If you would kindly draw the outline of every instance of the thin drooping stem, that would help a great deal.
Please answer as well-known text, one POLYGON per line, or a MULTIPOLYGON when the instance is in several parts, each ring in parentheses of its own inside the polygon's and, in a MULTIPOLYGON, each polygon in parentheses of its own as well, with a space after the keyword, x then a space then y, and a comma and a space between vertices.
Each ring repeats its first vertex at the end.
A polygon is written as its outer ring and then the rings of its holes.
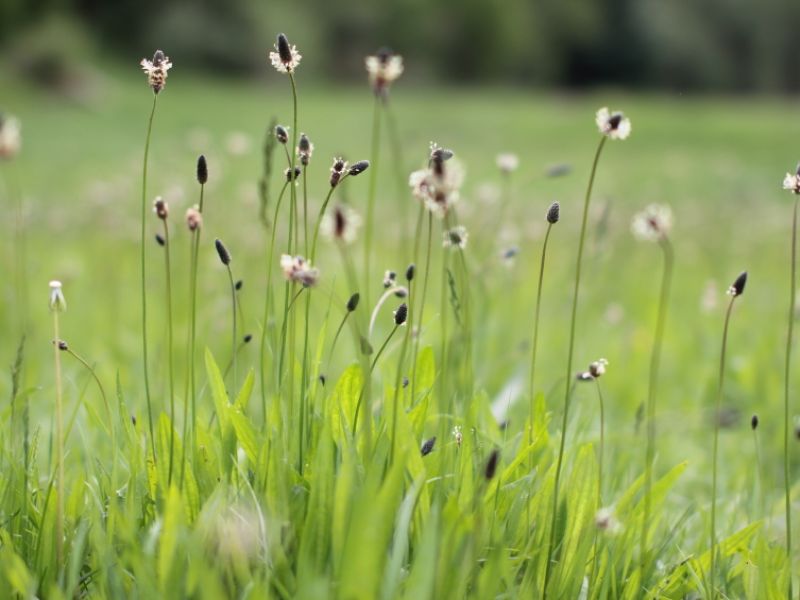
POLYGON ((724 323, 718 378, 718 388, 716 397, 715 410, 712 416, 714 421, 714 429, 712 459, 712 491, 710 531, 709 546, 711 554, 709 577, 709 596, 712 600, 716 597, 715 582, 716 555, 717 551, 716 544, 716 509, 717 487, 718 448, 719 428, 719 417, 722 403, 725 361, 729 322, 736 296, 735 294, 729 302, 724 323))
POLYGON ((646 411, 647 429, 647 441, 645 457, 645 478, 643 518, 640 542, 640 570, 641 580, 644 586, 646 570, 648 566, 647 555, 647 540, 650 524, 652 473, 655 455, 656 435, 656 409, 657 391, 662 347, 666 321, 674 260, 674 255, 671 243, 667 237, 662 237, 660 243, 664 256, 664 262, 654 340, 651 355, 646 411))
POLYGON ((147 209, 146 209, 148 161, 152 127, 157 104, 158 94, 154 94, 152 106, 148 122, 144 151, 142 178, 141 211, 141 293, 142 327, 143 370, 148 417, 148 421, 153 459, 156 460, 155 442, 151 396, 149 378, 148 355, 147 322, 146 275, 146 223, 147 209))
POLYGON ((111 436, 112 446, 116 447, 115 440, 115 432, 112 412, 108 401, 104 387, 95 370, 85 359, 73 351, 71 348, 67 347, 66 352, 84 366, 96 383, 101 395, 107 415, 108 421, 109 432, 111 436))
POLYGON ((64 477, 64 439, 63 416, 62 378, 61 365, 58 308, 52 311, 53 319, 54 359, 56 390, 56 452, 57 474, 57 504, 56 527, 56 549, 58 570, 64 568, 64 496, 65 492, 64 477))
POLYGON ((172 297, 171 274, 170 248, 169 227, 166 219, 162 219, 164 235, 164 245, 166 288, 167 334, 167 355, 170 401, 170 431, 168 477, 168 486, 172 480, 174 454, 175 428, 175 402, 173 338, 172 297))
POLYGON ((595 154, 585 195, 576 266, 575 279, 572 304, 568 350, 566 365, 565 388, 561 436, 555 474, 549 539, 542 594, 545 599, 548 592, 547 588, 552 570, 552 565, 554 558, 560 477, 563 463, 569 412, 572 375, 572 366, 579 294, 582 261, 590 202, 595 177, 599 160, 607 138, 603 136, 598 145, 595 154))
POLYGON ((377 187, 378 164, 380 149, 381 121, 380 117, 382 100, 376 95, 374 107, 370 165, 370 176, 368 189, 364 245, 364 270, 363 274, 365 282, 364 290, 366 307, 370 305, 370 286, 371 278, 370 265, 372 250, 372 241, 374 221, 374 206, 377 187))
MULTIPOLYGON (((790 268, 789 304, 784 372, 784 486, 786 533, 785 541, 787 558, 791 574, 792 554, 791 492, 790 467, 790 444, 792 424, 790 420, 790 392, 791 358, 795 312, 796 278, 797 232, 798 202, 800 202, 800 196, 796 195, 793 210, 790 268)), ((792 600, 793 594, 792 577, 789 575, 788 600, 792 600)))
POLYGON ((531 361, 529 385, 530 417, 531 421, 529 435, 529 442, 533 443, 533 416, 535 409, 535 390, 534 386, 535 382, 535 370, 537 354, 539 329, 539 320, 544 271, 548 241, 552 228, 552 223, 548 223, 548 225, 544 239, 541 256, 536 298, 534 313, 534 321, 532 341, 531 361))

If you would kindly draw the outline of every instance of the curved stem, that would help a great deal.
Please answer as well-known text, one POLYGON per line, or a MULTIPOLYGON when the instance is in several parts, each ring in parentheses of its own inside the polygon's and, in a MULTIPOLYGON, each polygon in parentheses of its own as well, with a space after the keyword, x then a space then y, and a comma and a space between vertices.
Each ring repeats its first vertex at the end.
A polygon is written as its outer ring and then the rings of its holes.
POLYGON ((651 356, 649 376, 646 414, 647 424, 647 442, 645 458, 645 478, 643 518, 640 542, 640 574, 642 585, 645 585, 646 571, 648 567, 647 554, 647 538, 650 524, 651 494, 656 438, 656 400, 662 347, 666 321, 674 260, 674 254, 669 238, 663 237, 660 241, 664 256, 664 262, 655 333, 651 356))
POLYGON ((716 552, 716 507, 717 485, 718 446, 719 430, 719 417, 723 393, 724 371, 729 323, 732 309, 737 296, 733 296, 727 308, 724 325, 718 377, 718 389, 713 417, 714 421, 714 430, 712 460, 712 501, 711 505, 710 544, 711 557, 709 575, 709 596, 712 600, 716 597, 715 582, 716 552))
POLYGON ((540 308, 545 264, 548 241, 552 228, 552 223, 548 223, 542 249, 534 315, 534 323, 532 343, 531 362, 529 385, 530 403, 530 417, 531 419, 529 437, 529 442, 533 443, 533 416, 535 409, 534 393, 535 371, 536 360, 538 344, 539 324, 540 308))
POLYGON ((149 379, 148 354, 147 323, 146 280, 146 217, 147 213, 146 206, 146 197, 149 149, 153 122, 157 104, 158 95, 154 94, 152 107, 148 121, 144 152, 142 176, 141 215, 141 288, 142 324, 142 343, 145 391, 148 415, 148 422, 151 441, 151 446, 154 462, 156 459, 156 455, 150 386, 149 379))
POLYGON ((355 435, 360 409, 365 388, 369 385, 368 381, 370 380, 373 372, 377 363, 384 351, 390 341, 399 327, 399 325, 395 324, 392 330, 383 343, 376 354, 370 366, 368 374, 358 400, 355 411, 352 435, 355 435))
POLYGON ((791 573, 792 555, 791 493, 790 466, 790 440, 791 436, 790 403, 791 354, 792 348, 795 308, 796 284, 797 225, 799 196, 795 196, 793 212, 790 270, 790 288, 784 374, 784 486, 786 533, 786 551, 790 574, 787 599, 792 600, 793 590, 791 573))
POLYGON ((547 597, 548 592, 547 588, 552 570, 551 565, 554 560, 555 542, 560 478, 563 461, 569 412, 572 375, 572 364, 577 315, 577 308, 579 296, 581 270, 590 201, 595 177, 599 160, 607 138, 602 136, 596 150, 585 195, 576 266, 576 271, 572 304, 568 352, 566 364, 565 390, 562 425, 562 432, 556 466, 548 550, 542 594, 543 598, 547 597))

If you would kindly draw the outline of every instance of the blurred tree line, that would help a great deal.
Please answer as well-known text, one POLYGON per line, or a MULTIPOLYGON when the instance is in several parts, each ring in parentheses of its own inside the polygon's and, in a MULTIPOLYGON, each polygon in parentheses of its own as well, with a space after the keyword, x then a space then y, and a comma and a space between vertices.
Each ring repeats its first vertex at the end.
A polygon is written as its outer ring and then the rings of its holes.
POLYGON ((55 61, 91 48, 129 60, 161 47, 181 66, 193 66, 234 75, 256 73, 264 69, 267 51, 277 31, 284 31, 305 56, 303 65, 317 76, 336 81, 363 78, 363 55, 387 44, 406 57, 409 78, 462 82, 498 82, 575 87, 602 83, 677 90, 707 90, 784 92, 800 90, 800 0, 351 0, 347 3, 321 0, 0 0, 0 46, 7 56, 46 56, 55 61))

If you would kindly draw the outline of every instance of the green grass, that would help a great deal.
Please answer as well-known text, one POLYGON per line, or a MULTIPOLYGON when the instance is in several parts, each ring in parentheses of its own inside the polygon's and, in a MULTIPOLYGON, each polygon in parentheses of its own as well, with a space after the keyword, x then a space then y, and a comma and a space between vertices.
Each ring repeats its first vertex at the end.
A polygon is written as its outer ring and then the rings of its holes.
MULTIPOLYGON (((622 526, 615 535, 594 532, 599 414, 594 385, 577 386, 572 404, 561 498, 568 517, 557 520, 559 546, 549 596, 575 598, 591 570, 596 538, 599 574, 591 597, 683 597, 693 589, 703 594, 702 571, 708 569, 713 413, 726 287, 745 268, 751 277, 732 318, 723 407, 736 417, 720 436, 717 530, 722 542, 717 581, 728 597, 785 598, 789 572, 800 572, 798 554, 790 571, 783 552, 782 357, 785 343, 791 197, 780 189, 782 176, 799 158, 797 109, 789 102, 768 99, 680 98, 605 92, 563 95, 496 89, 405 89, 401 80, 392 96, 406 163, 391 166, 389 146, 383 148, 378 183, 371 299, 379 297, 383 269, 403 272, 411 259, 417 204, 396 180, 425 165, 430 140, 453 149, 467 172, 458 218, 470 231, 465 282, 451 260, 456 286, 469 286, 476 393, 470 395, 455 362, 462 346, 449 297, 441 303, 441 225, 434 221, 434 250, 414 400, 406 387, 390 462, 391 404, 402 335, 393 336, 373 376, 374 435, 371 455, 349 432, 363 380, 348 325, 328 365, 328 348, 351 290, 336 246, 321 238, 316 260, 323 280, 311 293, 311 374, 324 373, 327 385, 311 384, 312 418, 302 472, 298 472, 296 405, 270 383, 265 429, 260 400, 258 355, 269 233, 257 219, 263 133, 272 115, 287 126, 292 120, 289 82, 271 72, 262 85, 187 76, 177 64, 158 103, 151 152, 148 194, 170 202, 177 406, 181 408, 188 320, 189 236, 181 216, 199 197, 193 169, 200 152, 209 159, 198 287, 198 423, 183 488, 168 487, 169 420, 163 258, 155 241, 147 247, 151 381, 156 415, 156 462, 151 461, 142 375, 138 251, 141 156, 151 95, 138 69, 110 69, 87 102, 78 104, 42 94, 2 74, 3 108, 21 118, 25 145, 17 161, 0 163, 3 222, 0 364, 14 363, 22 330, 27 332, 19 393, 0 410, 0 587, 8 596, 131 596, 392 598, 538 596, 547 556, 555 451, 558 447, 570 302, 582 198, 597 137, 593 112, 602 105, 623 109, 634 124, 629 141, 608 143, 598 171, 588 231, 574 361, 577 371, 602 356, 610 362, 602 382, 606 413, 604 496, 622 526), (648 364, 657 307, 661 259, 657 246, 637 243, 628 232, 631 216, 651 201, 674 208, 675 270, 658 395, 656 470, 650 544, 659 561, 643 583, 637 571, 645 429, 637 426, 637 410, 646 399, 648 364), (94 367, 110 401, 117 444, 113 448, 102 396, 86 367, 63 353, 66 428, 66 561, 60 568, 55 559, 55 393, 47 283, 60 278, 70 309, 60 316, 61 337, 94 367), (533 309, 546 210, 553 200, 561 202, 561 219, 551 234, 542 303, 533 442, 528 446, 528 375, 533 309), (230 360, 231 303, 228 276, 213 247, 214 238, 225 240, 236 277, 242 277, 240 332, 255 336, 239 355, 237 388, 229 401, 222 373, 230 360), (17 189, 25 196, 27 274, 24 288, 14 284, 18 251, 12 214, 17 189), (505 150, 520 155, 508 197, 487 203, 484 185, 503 186, 493 158, 505 150), (448 369, 439 364, 443 306, 454 341, 448 369), (749 421, 754 412, 760 419, 763 503, 749 421), (485 462, 494 448, 500 448, 500 466, 491 482, 484 479, 485 462), (500 429, 490 407, 510 403, 507 429, 500 429), (546 178, 545 168, 560 162, 573 166, 565 177, 546 178), (513 245, 521 252, 512 266, 503 264, 498 255, 513 245), (449 414, 440 414, 440 385, 452 392, 449 414), (24 460, 24 405, 28 405, 29 459, 24 460), (420 457, 421 442, 437 435, 433 453, 420 457), (456 424, 464 429, 460 448, 448 433, 456 424), (18 297, 28 298, 26 327, 18 297)), ((323 89, 305 80, 299 69, 299 127, 316 145, 308 175, 310 213, 324 200, 332 157, 369 158, 373 100, 368 89, 323 89)), ((349 178, 337 193, 365 216, 368 180, 349 178)), ((395 298, 385 304, 371 341, 376 351, 392 329, 395 298)), ((282 309, 283 283, 273 264, 274 305, 282 309)), ((174 456, 182 456, 183 413, 178 410, 174 456)), ((12 398, 11 372, 0 380, 0 398, 12 398)), ((800 443, 792 447, 794 481, 800 471, 800 443)), ((280 169, 271 186, 273 208, 284 163, 276 152, 280 169)), ((155 215, 150 215, 148 240, 161 230, 155 215)), ((277 249, 286 245, 286 221, 280 222, 277 249)), ((279 357, 270 351, 267 369, 271 381, 279 357)), ((361 266, 361 240, 352 247, 354 264, 361 266)), ((302 312, 295 347, 302 348, 302 312)), ((269 338, 280 331, 280 311, 269 338)))

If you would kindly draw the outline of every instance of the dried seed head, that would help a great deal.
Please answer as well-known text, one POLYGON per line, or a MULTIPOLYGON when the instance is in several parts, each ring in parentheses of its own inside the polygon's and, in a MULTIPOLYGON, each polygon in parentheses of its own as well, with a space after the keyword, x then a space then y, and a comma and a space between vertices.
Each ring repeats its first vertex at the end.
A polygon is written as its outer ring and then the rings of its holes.
POLYGON ((164 220, 168 218, 169 211, 167 203, 159 196, 155 199, 154 204, 154 211, 159 219, 164 220))
POLYGON ((313 287, 317 282, 319 278, 319 270, 311 266, 311 263, 301 256, 293 256, 285 254, 280 257, 280 264, 285 278, 290 281, 302 284, 305 287, 313 287))
POLYGON ((202 226, 202 216, 196 204, 194 207, 190 207, 187 211, 185 216, 188 229, 193 232, 201 228, 202 226))
POLYGON ((436 437, 434 436, 423 443, 421 447, 421 456, 425 456, 429 454, 433 451, 436 440, 436 437))
POLYGON ((393 53, 391 49, 387 48, 381 48, 375 55, 366 57, 365 64, 374 93, 379 97, 384 98, 388 95, 388 91, 391 84, 394 81, 402 74, 404 69, 402 57, 393 53))
POLYGON ((335 157, 331 168, 331 172, 330 181, 331 187, 336 187, 340 181, 348 167, 347 163, 344 159, 340 157, 335 157))
POLYGON ((757 414, 753 414, 751 418, 751 429, 755 431, 757 428, 759 424, 759 419, 757 414))
POLYGON ((443 233, 443 247, 453 249, 451 250, 459 249, 464 250, 467 244, 469 235, 468 232, 464 226, 459 225, 448 230, 443 233))
POLYGON ((348 172, 349 176, 356 176, 362 173, 369 168, 370 164, 369 160, 361 160, 351 166, 348 172))
POLYGON ((141 59, 140 65, 148 78, 148 83, 156 95, 164 88, 168 70, 173 66, 169 59, 161 50, 157 50, 154 54, 152 61, 147 59, 141 59))
POLYGON ((394 319, 395 325, 400 326, 404 325, 406 322, 408 314, 408 307, 406 303, 402 303, 394 312, 394 319))
POLYGON ((459 449, 463 440, 463 436, 462 429, 460 425, 455 425, 452 430, 452 434, 456 442, 459 449))
POLYGON ((728 294, 734 297, 738 297, 743 293, 747 279, 747 272, 742 272, 736 279, 733 283, 728 290, 728 294))
POLYGON ((349 312, 354 312, 358 306, 360 298, 360 294, 357 292, 353 294, 348 300, 346 306, 346 310, 349 312))
POLYGON ((509 175, 517 169, 519 165, 519 159, 517 155, 512 153, 502 153, 496 156, 496 164, 499 170, 505 175, 509 175))
POLYGON ((383 282, 383 288, 387 289, 395 285, 396 279, 396 272, 390 270, 386 270, 384 275, 383 282))
POLYGON ((282 73, 290 73, 294 71, 299 64, 302 57, 294 45, 290 45, 289 41, 285 35, 282 33, 278 34, 276 43, 274 47, 276 51, 270 52, 269 57, 272 64, 275 69, 282 73))
POLYGON ((63 340, 58 340, 57 342, 57 346, 60 351, 68 351, 69 349, 67 342, 63 340))
POLYGON ((164 247, 166 244, 166 240, 161 234, 157 233, 155 235, 155 239, 159 246, 164 247))
POLYGON ((246 344, 250 343, 251 342, 253 337, 252 334, 246 334, 243 338, 243 342, 246 344))
POLYGON ((290 45, 288 39, 285 34, 279 33, 277 37, 277 43, 276 45, 278 52, 280 58, 283 63, 287 63, 291 62, 292 58, 291 50, 290 45))
POLYGON ((403 388, 407 388, 409 384, 409 379, 407 376, 403 376, 402 381, 402 386, 403 388))
POLYGON ((604 107, 597 111, 596 116, 596 123, 600 132, 613 140, 623 140, 627 138, 631 131, 631 124, 629 119, 625 117, 622 112, 610 112, 608 108, 604 107))
POLYGON ((555 201, 550 206, 547 212, 546 217, 548 223, 553 224, 558 223, 560 216, 560 206, 559 202, 555 201))
POLYGON ((306 134, 302 133, 298 142, 297 153, 300 159, 301 165, 307 166, 313 153, 314 145, 310 141, 306 134))
POLYGON ((288 143, 289 138, 287 129, 281 125, 276 125, 275 130, 275 136, 278 141, 283 144, 288 143))
POLYGON ((493 479, 495 475, 499 460, 499 449, 494 449, 490 455, 487 461, 485 469, 485 477, 487 481, 493 479))
POLYGON ((220 239, 215 239, 215 245, 219 258, 223 265, 228 266, 231 262, 231 256, 229 252, 220 239))
POLYGON ((243 279, 242 281, 241 279, 236 281, 235 286, 234 286, 236 291, 240 291, 242 289, 243 285, 243 279))
POLYGON ((296 181, 299 177, 302 172, 300 167, 296 166, 294 169, 294 176, 292 176, 292 169, 288 168, 285 170, 285 174, 287 182, 296 181))
POLYGON ((326 382, 326 377, 324 374, 320 374, 318 378, 319 381, 323 387, 325 386, 326 382))
POLYGON ((321 224, 321 231, 326 238, 338 243, 351 244, 357 240, 357 233, 361 225, 361 218, 354 210, 347 205, 338 204, 333 210, 326 213, 321 224))
POLYGON ((787 173, 783 181, 783 188, 792 192, 792 193, 800 195, 800 163, 798 166, 794 174, 790 173, 787 173))
POLYGON ((405 275, 407 282, 411 282, 413 280, 415 273, 415 264, 412 263, 407 267, 405 275))
POLYGON ((197 162, 197 166, 196 170, 197 174, 197 179, 200 184, 203 185, 207 182, 208 178, 208 170, 207 163, 206 159, 204 155, 199 155, 197 162))

